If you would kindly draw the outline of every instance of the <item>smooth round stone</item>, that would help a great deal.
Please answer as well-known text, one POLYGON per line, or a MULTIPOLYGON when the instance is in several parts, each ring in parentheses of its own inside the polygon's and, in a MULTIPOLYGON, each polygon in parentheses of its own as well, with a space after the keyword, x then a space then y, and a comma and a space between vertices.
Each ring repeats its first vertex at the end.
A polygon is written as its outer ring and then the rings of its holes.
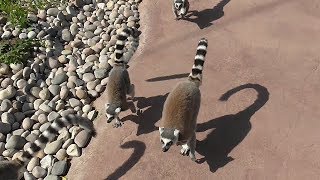
POLYGON ((49 113, 48 117, 48 121, 50 121, 50 122, 55 120, 59 118, 60 116, 61 118, 60 114, 54 111, 53 111, 49 113))
POLYGON ((47 123, 42 124, 39 129, 41 131, 39 132, 43 132, 52 124, 50 122, 45 122, 47 123))
POLYGON ((74 108, 74 107, 79 106, 82 104, 78 99, 74 98, 70 98, 69 100, 70 106, 74 108))
POLYGON ((27 81, 24 79, 19 79, 17 82, 17 87, 20 89, 24 88, 27 84, 27 81))
POLYGON ((8 134, 11 130, 11 125, 7 123, 0 122, 0 133, 4 134, 8 134))
POLYGON ((97 81, 89 81, 91 82, 87 82, 86 86, 88 90, 92 90, 95 89, 95 88, 98 83, 97 81))
POLYGON ((114 6, 114 2, 112 1, 108 1, 108 3, 106 5, 107 10, 113 10, 114 6))
POLYGON ((19 39, 27 39, 28 37, 26 33, 20 33, 19 35, 19 39))
POLYGON ((35 103, 33 105, 35 106, 33 106, 35 110, 38 110, 40 106, 44 101, 41 99, 37 99, 33 102, 35 103))
POLYGON ((22 125, 23 129, 28 130, 33 126, 34 122, 33 120, 29 118, 25 118, 22 123, 22 125))
POLYGON ((60 94, 60 98, 63 99, 67 98, 68 94, 69 94, 69 90, 66 86, 62 86, 61 89, 60 94))
POLYGON ((83 106, 82 111, 85 113, 87 113, 92 110, 92 106, 88 104, 87 104, 83 106))
POLYGON ((6 149, 2 154, 3 156, 8 157, 12 157, 17 151, 18 150, 12 149, 6 149))
POLYGON ((12 102, 10 100, 6 99, 4 99, 1 103, 0 111, 4 111, 2 112, 8 111, 11 107, 12 109, 12 102))
POLYGON ((27 35, 28 38, 31 39, 35 38, 37 36, 36 32, 32 31, 30 31, 27 35))
POLYGON ((57 8, 49 8, 47 11, 47 15, 53 16, 57 16, 59 12, 59 9, 57 8))
POLYGON ((75 144, 71 144, 67 149, 67 151, 66 151, 69 156, 74 157, 79 157, 81 154, 81 149, 75 144))
POLYGON ((44 150, 45 153, 48 154, 52 155, 53 154, 57 153, 58 151, 61 147, 63 142, 61 141, 63 140, 57 140, 52 142, 48 144, 47 144, 44 150))
POLYGON ((51 106, 48 106, 45 102, 43 103, 39 106, 39 109, 45 112, 49 113, 53 110, 49 107, 51 106))
POLYGON ((39 94, 41 90, 41 88, 37 87, 32 87, 30 90, 30 92, 34 97, 39 98, 40 98, 39 94))
POLYGON ((103 85, 99 84, 95 87, 95 90, 100 93, 104 91, 105 89, 105 87, 103 85))
POLYGON ((65 160, 67 158, 67 154, 65 149, 61 149, 56 153, 55 157, 59 160, 62 161, 60 160, 65 160))
POLYGON ((79 147, 83 148, 83 147, 87 146, 90 141, 91 136, 87 131, 83 130, 77 134, 74 141, 78 146, 79 147))
POLYGON ((0 100, 9 99, 10 99, 15 96, 15 95, 17 91, 13 86, 9 85, 6 89, 0 91, 0 100))
POLYGON ((66 140, 62 146, 63 149, 65 149, 69 147, 70 145, 74 143, 73 139, 69 139, 67 140, 66 140))
POLYGON ((83 74, 83 80, 86 82, 92 81, 96 78, 95 77, 92 73, 87 73, 83 74))
POLYGON ((36 180, 36 179, 33 175, 28 172, 24 172, 23 174, 24 178, 24 180, 36 180))
POLYGON ((45 176, 47 173, 47 171, 43 168, 39 166, 37 166, 33 168, 32 173, 36 178, 41 178, 45 177, 45 176))
POLYGON ((77 89, 76 92, 76 96, 80 99, 85 99, 87 96, 87 92, 82 89, 77 89))
POLYGON ((0 142, 4 142, 5 140, 5 135, 1 133, 0 134, 0 142))
POLYGON ((48 100, 50 97, 50 93, 48 89, 46 88, 45 88, 39 92, 39 97, 43 100, 48 100))
POLYGON ((19 129, 20 125, 18 122, 14 122, 12 125, 12 126, 11 130, 15 130, 19 129))
POLYGON ((64 29, 63 31, 62 29, 62 37, 61 35, 62 40, 67 41, 67 42, 71 41, 72 37, 71 33, 68 29, 64 29))
POLYGON ((67 171, 67 162, 65 161, 57 161, 59 162, 54 163, 51 173, 54 175, 60 175, 58 176, 62 175, 65 175, 67 171))
POLYGON ((40 159, 37 157, 33 157, 30 161, 27 166, 27 170, 30 171, 32 171, 34 167, 41 165, 40 164, 40 159))
POLYGON ((70 27, 70 32, 74 37, 79 31, 79 26, 76 24, 72 24, 70 27))
MULTIPOLYGON (((2 88, 6 88, 10 85, 13 85, 14 80, 13 82, 13 80, 9 78, 4 78, 6 79, 2 80, 1 85, 2 88)), ((5 71, 7 71, 2 69, 1 71, 1 68, 4 68, 2 67, 0 67, 0 73, 1 74, 6 74, 8 73, 3 73, 1 72, 2 70, 5 71)), ((6 67, 8 67, 8 70, 9 68, 6 64, 6 67)))
POLYGON ((85 61, 87 62, 91 62, 98 61, 99 58, 95 55, 89 55, 86 59, 85 61))
POLYGON ((27 141, 26 142, 25 138, 22 137, 17 135, 12 135, 7 142, 5 146, 7 150, 8 149, 15 149, 19 150, 23 148, 23 147, 27 141))
POLYGON ((38 117, 38 121, 42 124, 46 123, 48 120, 47 121, 47 116, 44 114, 39 114, 38 117))
POLYGON ((24 134, 24 129, 18 129, 14 131, 13 130, 12 135, 16 135, 21 136, 22 134, 23 132, 24 134))
POLYGON ((38 136, 32 133, 30 134, 26 137, 26 140, 30 142, 34 142, 38 137, 38 136))
POLYGON ((48 89, 51 93, 54 97, 55 96, 58 95, 61 87, 59 85, 55 85, 53 84, 49 86, 48 89))
POLYGON ((61 84, 62 83, 66 81, 67 81, 68 77, 65 72, 57 74, 56 74, 54 78, 52 79, 51 83, 55 85, 61 84))

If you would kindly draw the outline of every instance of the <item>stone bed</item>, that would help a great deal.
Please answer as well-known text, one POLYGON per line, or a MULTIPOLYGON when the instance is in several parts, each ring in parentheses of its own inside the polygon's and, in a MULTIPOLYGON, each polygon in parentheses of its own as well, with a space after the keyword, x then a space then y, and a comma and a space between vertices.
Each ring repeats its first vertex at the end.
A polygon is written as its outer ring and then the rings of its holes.
MULTIPOLYGON (((98 97, 105 90, 105 86, 108 82, 108 74, 113 64, 113 55, 117 34, 125 27, 139 28, 139 18, 138 5, 141 0, 131 0, 127 1, 121 0, 75 0, 61 7, 38 11, 38 14, 29 14, 28 18, 32 21, 32 25, 26 29, 16 28, 1 18, 0 23, 0 33, 1 39, 11 39, 15 38, 26 39, 39 39, 44 41, 45 47, 35 47, 34 57, 27 60, 26 65, 20 64, 1 64, 0 71, 0 101, 1 105, 0 110, 1 117, 0 126, 0 161, 5 158, 10 159, 22 149, 26 150, 50 124, 54 120, 66 114, 74 114, 93 121, 99 113, 92 107, 91 102, 98 97)), ((24 179, 59 179, 66 174, 70 158, 81 156, 81 149, 87 146, 92 136, 80 126, 73 126, 62 129, 59 136, 52 142, 46 145, 45 149, 30 161, 24 174, 24 179)), ((125 47, 124 59, 127 63, 138 46, 139 39, 130 37, 125 47)))

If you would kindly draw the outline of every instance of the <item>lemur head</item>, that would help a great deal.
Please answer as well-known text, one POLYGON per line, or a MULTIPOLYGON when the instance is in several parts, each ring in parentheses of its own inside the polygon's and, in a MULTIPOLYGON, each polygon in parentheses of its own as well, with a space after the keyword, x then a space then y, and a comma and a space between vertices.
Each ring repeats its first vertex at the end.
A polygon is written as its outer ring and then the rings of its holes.
POLYGON ((121 112, 121 108, 120 107, 116 107, 112 105, 109 104, 111 103, 107 103, 105 104, 106 110, 107 123, 109 123, 114 119, 118 117, 120 112, 121 112))
POLYGON ((164 152, 168 151, 173 144, 176 144, 179 138, 179 132, 181 132, 177 129, 175 129, 169 128, 159 127, 160 139, 160 140, 162 144, 162 151, 164 152))
POLYGON ((184 1, 185 0, 174 0, 174 7, 178 10, 179 10, 183 7, 184 1))

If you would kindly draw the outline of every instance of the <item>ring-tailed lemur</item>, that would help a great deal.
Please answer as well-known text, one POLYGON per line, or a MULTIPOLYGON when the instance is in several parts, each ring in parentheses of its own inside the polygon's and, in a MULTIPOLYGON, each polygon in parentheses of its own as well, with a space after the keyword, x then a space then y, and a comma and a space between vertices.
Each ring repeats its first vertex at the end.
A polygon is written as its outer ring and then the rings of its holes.
POLYGON ((173 6, 172 8, 175 15, 176 19, 183 18, 187 13, 189 9, 189 4, 188 0, 173 0, 173 6))
POLYGON ((189 155, 194 162, 196 159, 195 155, 196 139, 196 128, 197 118, 200 106, 201 96, 199 86, 201 85, 202 77, 202 72, 208 45, 207 39, 203 38, 199 41, 198 45, 193 67, 187 81, 185 81, 178 83, 168 96, 164 104, 161 122, 163 124, 159 127, 160 139, 162 146, 162 151, 167 152, 172 144, 182 145, 181 154, 184 155, 189 155))
POLYGON ((40 136, 26 151, 22 151, 20 155, 16 159, 0 161, 0 180, 20 180, 23 175, 24 170, 25 172, 25 167, 34 155, 42 149, 44 148, 47 143, 52 141, 56 136, 60 130, 64 127, 77 124, 84 128, 84 129, 88 131, 95 137, 96 133, 92 125, 87 122, 82 118, 77 117, 71 114, 68 115, 55 120, 40 136))
POLYGON ((129 106, 127 102, 127 98, 126 95, 130 95, 133 100, 135 92, 134 84, 131 84, 129 74, 126 68, 126 66, 123 60, 123 51, 125 43, 129 36, 134 34, 134 30, 131 28, 126 28, 118 35, 115 48, 115 62, 113 67, 109 74, 109 80, 107 84, 108 101, 105 106, 106 109, 107 123, 110 123, 114 118, 115 120, 113 127, 119 128, 122 124, 120 121, 119 114, 122 111, 127 110, 129 106))

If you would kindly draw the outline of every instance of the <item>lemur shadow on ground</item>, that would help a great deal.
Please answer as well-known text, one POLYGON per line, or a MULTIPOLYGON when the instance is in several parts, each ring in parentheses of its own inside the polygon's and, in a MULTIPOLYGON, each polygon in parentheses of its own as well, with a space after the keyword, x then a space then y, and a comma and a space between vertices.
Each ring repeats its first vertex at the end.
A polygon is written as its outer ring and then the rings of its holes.
POLYGON ((205 9, 201 11, 193 10, 195 11, 189 11, 187 15, 183 18, 180 20, 184 20, 192 22, 197 24, 200 29, 203 29, 212 25, 212 22, 219 19, 224 16, 224 12, 223 10, 224 6, 228 4, 231 1, 229 0, 221 0, 217 5, 210 9, 205 9))
POLYGON ((191 73, 184 73, 180 74, 177 74, 165 76, 157 77, 145 80, 148 82, 153 82, 162 81, 174 79, 184 78, 189 77, 187 76, 191 73))
POLYGON ((244 89, 251 88, 258 92, 257 98, 254 103, 242 111, 235 114, 227 115, 217 118, 211 120, 207 122, 203 123, 197 125, 197 132, 203 132, 210 129, 215 129, 202 141, 197 141, 196 151, 205 157, 201 159, 197 162, 202 164, 205 160, 208 164, 211 172, 214 172, 228 163, 234 159, 227 155, 245 138, 251 129, 250 118, 267 102, 269 98, 269 94, 268 89, 258 84, 245 84, 232 89, 227 92, 220 97, 219 101, 226 101, 234 94, 244 89))
POLYGON ((128 172, 140 159, 143 155, 145 151, 146 147, 146 146, 143 142, 134 140, 125 143, 120 146, 123 149, 134 149, 134 151, 128 160, 125 162, 111 174, 104 180, 113 180, 121 178, 124 174, 128 172))
POLYGON ((148 108, 142 112, 138 112, 136 116, 132 114, 125 117, 120 121, 124 122, 128 120, 129 120, 139 125, 138 126, 138 127, 136 135, 138 136, 142 134, 147 134, 152 132, 158 130, 158 129, 155 125, 157 121, 159 121, 162 115, 162 113, 163 105, 169 93, 168 93, 164 95, 160 95, 146 98, 144 97, 137 97, 136 96, 135 101, 137 101, 137 109, 141 109, 148 108))

